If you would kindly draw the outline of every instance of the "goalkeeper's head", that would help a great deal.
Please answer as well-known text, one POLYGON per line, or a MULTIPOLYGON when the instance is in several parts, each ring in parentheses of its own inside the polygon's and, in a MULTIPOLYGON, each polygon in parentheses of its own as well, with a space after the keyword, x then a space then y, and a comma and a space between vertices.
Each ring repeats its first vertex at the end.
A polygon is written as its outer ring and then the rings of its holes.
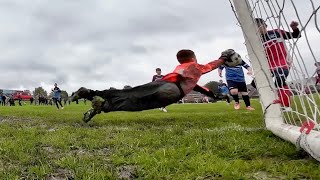
POLYGON ((192 50, 185 49, 181 49, 183 50, 178 51, 177 56, 176 54, 177 60, 178 60, 180 64, 191 62, 197 62, 197 60, 195 54, 192 50))
POLYGON ((263 19, 261 18, 255 18, 255 21, 258 27, 259 32, 262 34, 266 34, 267 32, 267 25, 263 19))

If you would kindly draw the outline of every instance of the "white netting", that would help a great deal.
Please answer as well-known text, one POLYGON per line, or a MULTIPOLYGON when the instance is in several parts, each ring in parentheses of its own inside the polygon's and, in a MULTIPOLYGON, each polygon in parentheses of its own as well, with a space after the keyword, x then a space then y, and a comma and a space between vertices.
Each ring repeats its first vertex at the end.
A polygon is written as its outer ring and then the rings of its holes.
MULTIPOLYGON (((285 102, 286 95, 293 94, 290 98, 291 99, 290 108, 282 108, 283 116, 286 123, 297 126, 301 126, 303 122, 310 121, 314 122, 316 125, 314 129, 319 131, 320 127, 318 126, 320 113, 318 105, 320 104, 320 98, 319 94, 320 86, 316 84, 317 75, 315 63, 320 61, 320 30, 318 17, 320 5, 320 0, 248 0, 252 10, 250 13, 255 22, 265 22, 267 26, 267 32, 258 29, 258 33, 261 38, 271 70, 265 73, 273 77, 274 81, 278 77, 277 83, 268 83, 277 95, 282 92, 279 97, 281 105, 285 102), (295 28, 290 26, 292 21, 298 22, 300 32, 298 38, 295 28), (288 78, 284 78, 285 74, 284 69, 289 69, 288 78), (282 64, 283 57, 286 57, 287 65, 282 64), (289 86, 290 93, 287 91, 284 82, 289 86), (260 21, 254 18, 261 18, 260 21)), ((231 1, 232 8, 236 14, 231 1)))

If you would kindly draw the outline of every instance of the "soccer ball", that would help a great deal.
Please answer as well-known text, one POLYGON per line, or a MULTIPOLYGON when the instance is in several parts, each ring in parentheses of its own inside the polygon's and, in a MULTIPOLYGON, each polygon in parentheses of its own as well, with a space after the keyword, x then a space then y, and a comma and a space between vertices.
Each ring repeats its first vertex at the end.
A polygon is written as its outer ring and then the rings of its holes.
POLYGON ((242 63, 242 61, 243 61, 241 57, 238 53, 235 52, 230 56, 229 61, 228 59, 225 63, 226 66, 230 67, 234 67, 242 63))

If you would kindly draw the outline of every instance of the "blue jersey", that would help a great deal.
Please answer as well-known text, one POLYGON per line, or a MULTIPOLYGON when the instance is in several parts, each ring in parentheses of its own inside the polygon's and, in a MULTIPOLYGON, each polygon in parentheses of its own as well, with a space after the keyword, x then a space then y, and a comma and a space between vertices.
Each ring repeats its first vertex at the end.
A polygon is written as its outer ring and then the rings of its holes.
POLYGON ((225 83, 221 83, 223 84, 219 84, 218 87, 219 90, 221 94, 228 94, 229 93, 229 89, 225 83))
POLYGON ((230 67, 226 66, 223 65, 218 68, 222 70, 225 68, 226 70, 226 80, 238 82, 245 82, 245 79, 243 69, 242 67, 245 67, 247 70, 250 66, 248 64, 243 61, 242 62, 242 63, 234 67, 230 67))
POLYGON ((55 87, 53 90, 53 98, 60 99, 61 91, 58 87, 55 87))

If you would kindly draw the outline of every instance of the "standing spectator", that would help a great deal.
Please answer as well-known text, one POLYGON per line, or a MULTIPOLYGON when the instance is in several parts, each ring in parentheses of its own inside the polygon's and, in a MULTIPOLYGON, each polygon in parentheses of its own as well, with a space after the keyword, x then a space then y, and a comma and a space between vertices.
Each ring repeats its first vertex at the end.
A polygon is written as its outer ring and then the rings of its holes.
POLYGON ((61 91, 59 87, 58 88, 57 83, 54 84, 54 89, 52 90, 53 92, 53 98, 52 98, 53 100, 56 105, 57 109, 60 109, 59 106, 60 103, 61 109, 65 109, 64 108, 61 102, 61 91))
POLYGON ((320 62, 316 62, 314 65, 316 66, 316 72, 315 72, 317 76, 316 77, 316 81, 315 86, 319 85, 317 84, 320 83, 320 62))
MULTIPOLYGON (((152 82, 155 81, 159 80, 163 78, 163 75, 161 75, 161 69, 160 68, 156 68, 156 75, 153 76, 152 81, 152 82)), ((167 112, 167 109, 165 107, 162 107, 158 109, 162 111, 164 112, 167 112)))
POLYGON ((43 96, 39 95, 38 100, 39 103, 37 104, 41 105, 42 103, 42 97, 43 96))
POLYGON ((208 97, 206 96, 203 97, 203 102, 208 103, 210 102, 208 97))
POLYGON ((163 78, 163 75, 161 75, 161 69, 160 68, 156 68, 156 75, 153 76, 152 81, 152 82, 155 81, 159 80, 163 78))
POLYGON ((19 95, 18 98, 18 102, 19 106, 22 106, 21 102, 22 100, 21 95, 19 95))
POLYGON ((4 107, 6 104, 6 97, 7 96, 3 95, 2 95, 1 99, 2 97, 2 102, 1 102, 4 107))
POLYGON ((34 100, 34 98, 32 96, 30 99, 30 105, 32 105, 34 100))
POLYGON ((10 94, 9 98, 9 102, 10 106, 15 106, 15 102, 12 94, 11 96, 10 94))

